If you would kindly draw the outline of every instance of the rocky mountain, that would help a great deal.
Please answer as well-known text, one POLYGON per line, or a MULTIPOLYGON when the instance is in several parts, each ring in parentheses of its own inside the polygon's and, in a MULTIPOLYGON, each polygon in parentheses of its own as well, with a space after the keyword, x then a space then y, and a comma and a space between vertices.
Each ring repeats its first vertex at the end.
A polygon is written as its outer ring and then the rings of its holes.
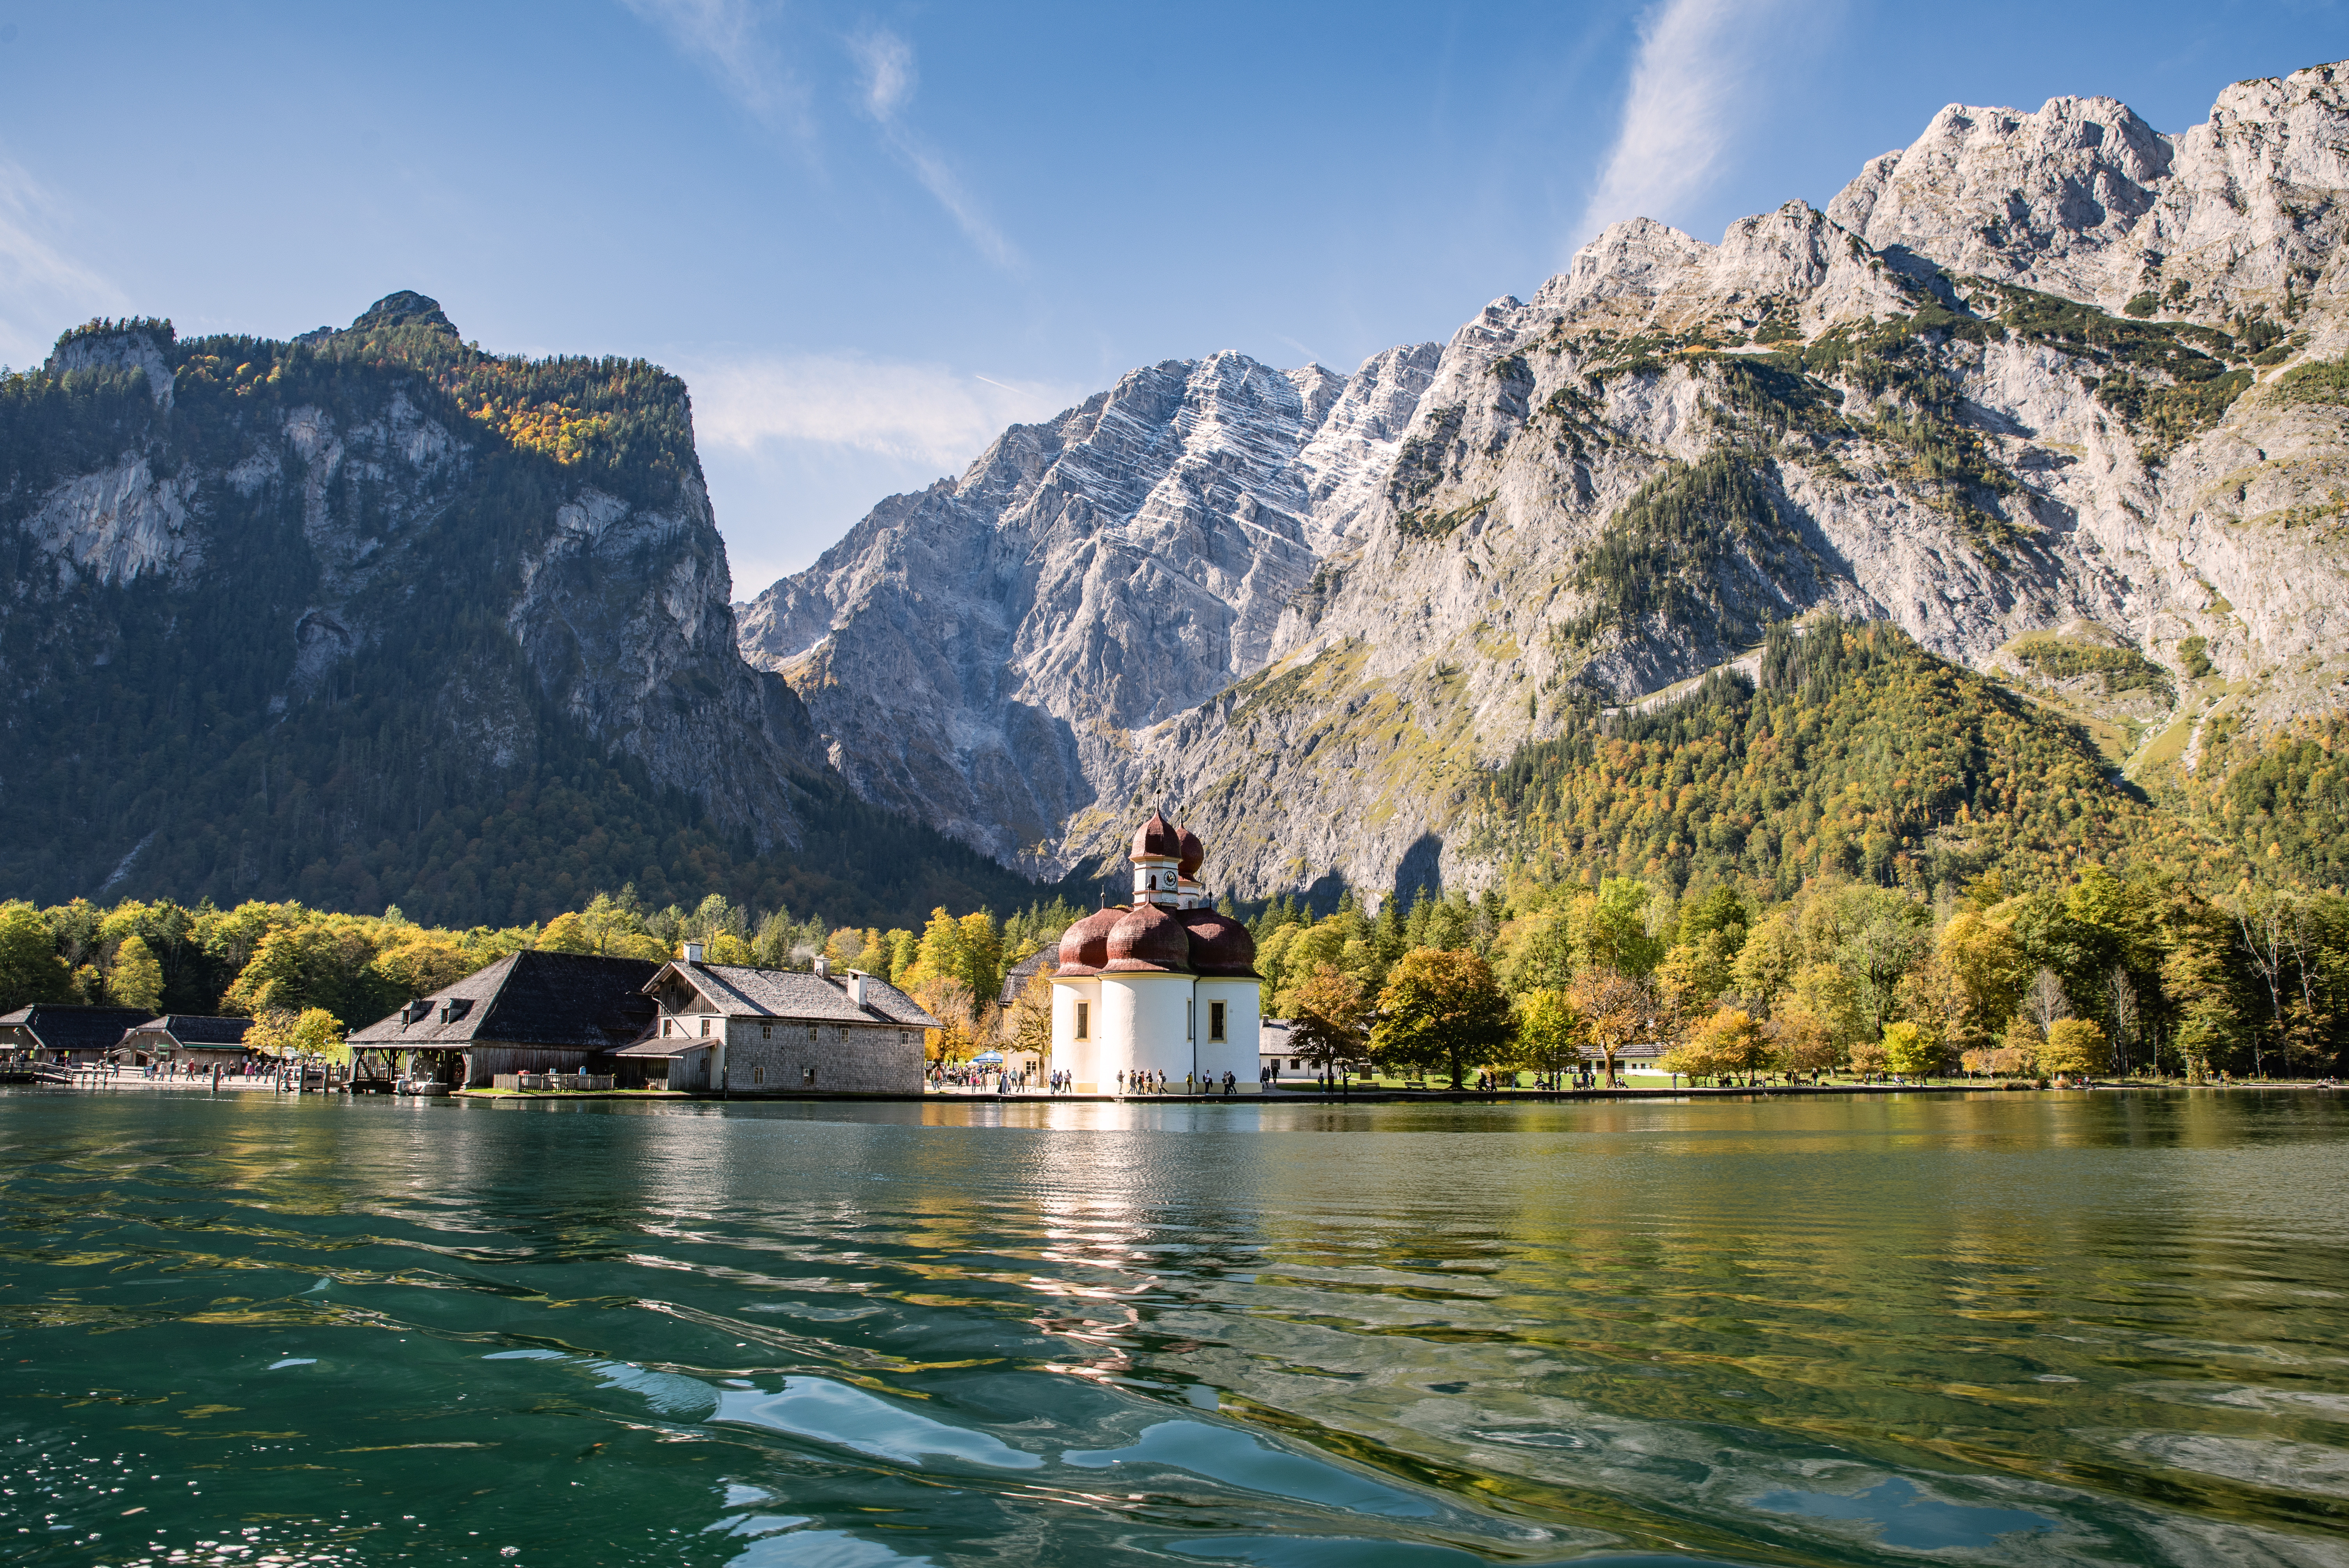
POLYGON ((1734 223, 1715 245, 1641 219, 1611 227, 1528 300, 1498 299, 1443 344, 1389 350, 1344 377, 1224 356, 1146 368, 1050 423, 1010 429, 959 479, 885 502, 814 566, 737 609, 743 654, 800 692, 832 762, 865 799, 916 810, 1010 866, 1054 876, 1106 851, 1143 801, 1176 806, 1216 848, 1218 880, 1246 896, 1339 880, 1366 892, 1493 874, 1481 779, 1592 704, 1649 701, 1755 647, 1770 623, 1818 611, 1892 622, 1934 654, 1997 675, 2092 729, 2114 764, 2155 790, 2219 767, 2214 737, 2271 734, 2344 707, 2341 623, 2349 593, 2349 278, 2338 249, 2349 198, 2349 111, 2340 67, 2229 87, 2203 125, 2168 136, 2110 98, 2055 98, 2035 113, 1950 106, 1911 146, 1872 160, 1823 212, 1798 202, 1734 223))
POLYGON ((942 898, 1011 904, 1034 891, 968 851, 854 799, 832 772, 799 698, 736 654, 728 567, 702 485, 683 384, 641 361, 500 359, 464 344, 434 301, 399 293, 336 330, 283 343, 238 336, 181 340, 164 321, 98 322, 67 335, 44 367, 0 381, 0 540, 11 587, 0 604, 0 883, 11 896, 299 897, 325 907, 407 912, 455 924, 535 920, 633 880, 655 903, 707 892, 903 921, 942 898))

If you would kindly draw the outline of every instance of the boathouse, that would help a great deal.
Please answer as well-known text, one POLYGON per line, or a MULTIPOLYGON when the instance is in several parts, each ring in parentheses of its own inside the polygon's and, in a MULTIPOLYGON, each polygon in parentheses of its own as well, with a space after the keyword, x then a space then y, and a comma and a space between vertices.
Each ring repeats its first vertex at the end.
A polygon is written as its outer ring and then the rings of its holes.
POLYGON ((155 1065, 193 1074, 208 1073, 216 1067, 225 1068, 237 1066, 246 1056, 244 1041, 254 1020, 246 1017, 186 1015, 167 1015, 149 1019, 124 1032, 115 1050, 114 1059, 122 1065, 139 1067, 155 1065))
POLYGON ((529 950, 509 955, 346 1037, 356 1060, 367 1058, 386 1075, 424 1078, 461 1087, 489 1087, 498 1074, 574 1072, 650 1033, 656 1008, 645 987, 661 966, 646 960, 529 950))
POLYGON ((127 1031, 154 1016, 148 1009, 36 1003, 0 1016, 0 1051, 17 1057, 53 1064, 94 1065, 107 1061, 127 1031))

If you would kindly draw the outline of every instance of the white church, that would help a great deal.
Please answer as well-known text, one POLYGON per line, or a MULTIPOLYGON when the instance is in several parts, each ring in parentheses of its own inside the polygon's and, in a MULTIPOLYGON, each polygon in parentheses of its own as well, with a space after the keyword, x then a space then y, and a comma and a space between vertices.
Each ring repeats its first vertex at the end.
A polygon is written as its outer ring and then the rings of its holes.
POLYGON ((1068 1073, 1078 1093, 1107 1092, 1161 1073, 1178 1090, 1185 1081, 1220 1083, 1227 1070, 1248 1093, 1256 1090, 1258 1064, 1259 1004, 1254 939, 1244 925, 1216 912, 1196 876, 1205 856, 1200 839, 1156 813, 1135 832, 1130 859, 1134 866, 1133 903, 1102 909, 1071 926, 1062 938, 1053 981, 1052 1070, 1068 1073))

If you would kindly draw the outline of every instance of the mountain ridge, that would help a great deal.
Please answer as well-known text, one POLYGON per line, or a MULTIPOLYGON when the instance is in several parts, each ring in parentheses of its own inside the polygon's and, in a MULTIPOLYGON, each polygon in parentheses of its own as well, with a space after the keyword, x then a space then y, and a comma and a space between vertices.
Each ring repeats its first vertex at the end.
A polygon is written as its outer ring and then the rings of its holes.
MULTIPOLYGON (((2326 508, 2349 451, 2334 405, 2287 396, 2287 376, 2349 347, 2339 253, 2349 128, 2337 67, 2228 87, 2205 125, 2166 137, 2111 98, 2057 98, 2033 113, 1950 106, 1910 147, 1869 160, 1824 213, 1798 202, 1735 222, 1714 246, 1642 218, 1611 226, 1528 300, 1496 299, 1442 345, 1386 351, 1344 379, 1333 407, 1383 399, 1376 430, 1305 476, 1301 457, 1325 428, 1268 405, 1246 441, 1200 447, 1195 463, 1234 480, 1228 495, 1153 514, 1081 463, 1040 461, 1066 559, 1122 531, 1157 552, 1136 571, 1190 583, 1174 594, 968 595, 965 614, 992 629, 957 684, 924 688, 932 730, 879 763, 869 719, 901 702, 898 675, 945 659, 946 634, 904 609, 937 589, 910 535, 933 515, 1023 550, 1028 521, 995 505, 982 478, 1019 445, 1016 430, 919 505, 895 497, 816 566, 753 598, 740 620, 745 656, 792 679, 844 775, 867 798, 951 799, 947 830, 1033 874, 1057 875, 1112 853, 1121 821, 1143 801, 1178 804, 1212 843, 1232 890, 1258 897, 1335 878, 1376 891, 1415 854, 1473 883, 1496 871, 1445 841, 1482 770, 1549 733, 1575 692, 1636 698, 1735 656, 1772 621, 1817 611, 1891 621, 1944 657, 2014 674, 2013 645, 2034 635, 2114 639, 2167 672, 2174 702, 2155 715, 2136 696, 2108 716, 2131 768, 2152 779, 2190 771, 2214 717, 2264 733, 2339 706, 2335 625, 2349 582, 2330 529, 2271 521, 2326 508), (1247 637, 1204 638, 1206 655, 1167 667, 1202 592, 1237 624, 1252 505, 1276 520, 1247 615, 1291 583, 1260 661, 1247 637), (1015 705, 1030 734, 1053 740, 1051 786, 1006 810, 986 738, 1015 705), (1172 711, 1113 700, 1029 652, 1074 643, 1111 666, 1141 654, 1172 711)), ((1284 374, 1216 355, 1216 377, 1284 374)), ((1216 431, 1217 420, 1171 410, 1164 428, 1216 431)))
POLYGON ((390 294, 346 328, 285 343, 234 335, 181 340, 166 321, 100 321, 66 334, 44 367, 0 381, 0 537, 13 590, 1 606, 0 881, 44 901, 98 892, 235 901, 291 894, 326 907, 378 909, 397 902, 425 919, 523 923, 633 881, 657 902, 718 890, 771 909, 786 901, 911 919, 938 897, 1024 903, 1035 889, 855 799, 830 771, 799 698, 735 654, 727 565, 703 489, 684 384, 642 361, 500 358, 464 345, 434 301, 390 294))

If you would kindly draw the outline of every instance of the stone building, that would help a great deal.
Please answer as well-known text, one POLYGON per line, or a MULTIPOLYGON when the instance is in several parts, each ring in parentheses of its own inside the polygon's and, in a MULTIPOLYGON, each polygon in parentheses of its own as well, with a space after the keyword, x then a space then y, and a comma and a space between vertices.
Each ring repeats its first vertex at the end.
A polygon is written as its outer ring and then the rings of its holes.
POLYGON ((922 1091, 926 1030, 942 1026, 940 1021, 881 977, 853 970, 835 976, 820 957, 812 973, 707 964, 701 944, 688 943, 683 958, 663 966, 644 987, 657 1010, 652 1037, 614 1052, 616 1063, 640 1066, 650 1081, 664 1078, 670 1089, 738 1096, 876 1093, 917 1094, 922 1091))
POLYGON ((1253 938, 1245 926, 1212 909, 1206 887, 1195 878, 1206 854, 1197 836, 1155 814, 1135 832, 1129 858, 1134 868, 1133 903, 1103 909, 1071 925, 1062 937, 1055 971, 1051 1069, 1069 1072, 1078 1092, 1106 1092, 1142 1075, 1164 1074, 1170 1084, 1219 1082, 1227 1071, 1247 1092, 1256 1091, 1258 1068, 1259 995, 1253 938))

